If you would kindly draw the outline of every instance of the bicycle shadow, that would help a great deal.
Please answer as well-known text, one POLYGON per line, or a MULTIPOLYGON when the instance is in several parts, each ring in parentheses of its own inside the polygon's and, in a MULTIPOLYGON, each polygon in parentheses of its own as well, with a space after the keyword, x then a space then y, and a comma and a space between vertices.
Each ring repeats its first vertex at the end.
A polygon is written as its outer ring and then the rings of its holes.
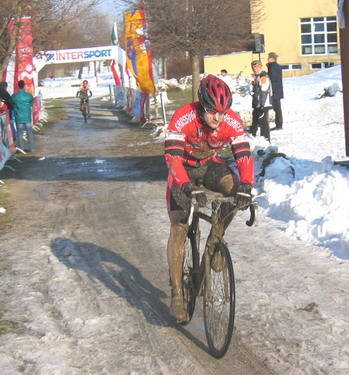
POLYGON ((161 300, 167 297, 166 293, 162 290, 156 287, 148 280, 143 276, 139 269, 122 256, 104 247, 98 246, 89 242, 79 242, 63 237, 58 237, 51 241, 51 250, 53 255, 68 268, 85 272, 90 279, 94 282, 98 280, 107 288, 111 290, 116 295, 125 299, 129 305, 141 311, 149 324, 165 327, 169 327, 174 328, 203 351, 209 352, 207 346, 203 343, 184 327, 177 324, 171 315, 168 306, 161 300))

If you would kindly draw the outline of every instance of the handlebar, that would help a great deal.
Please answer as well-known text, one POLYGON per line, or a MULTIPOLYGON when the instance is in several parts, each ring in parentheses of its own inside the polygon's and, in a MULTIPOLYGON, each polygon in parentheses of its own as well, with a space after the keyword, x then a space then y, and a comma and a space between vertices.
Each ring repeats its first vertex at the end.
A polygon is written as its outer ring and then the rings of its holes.
MULTIPOLYGON (((209 194, 208 199, 206 207, 213 204, 217 204, 219 208, 222 203, 230 203, 235 207, 231 209, 237 211, 245 209, 245 207, 239 208, 237 206, 235 197, 224 197, 220 195, 209 194)), ((209 222, 212 222, 212 216, 207 215, 201 211, 199 206, 195 199, 192 199, 188 221, 189 225, 191 224, 194 212, 198 213, 201 218, 209 222)), ((256 201, 252 201, 246 208, 248 208, 250 212, 250 218, 245 222, 247 226, 251 226, 255 223, 256 217, 256 209, 258 205, 256 201)))

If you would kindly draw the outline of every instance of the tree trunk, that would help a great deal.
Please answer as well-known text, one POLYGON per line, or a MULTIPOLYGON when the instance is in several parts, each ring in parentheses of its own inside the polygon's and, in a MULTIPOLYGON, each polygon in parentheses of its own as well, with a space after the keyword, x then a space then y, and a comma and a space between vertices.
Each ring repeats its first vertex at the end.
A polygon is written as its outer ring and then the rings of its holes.
POLYGON ((198 90, 200 78, 200 59, 198 55, 193 55, 195 56, 191 56, 192 68, 192 101, 194 102, 198 100, 197 90, 198 90))
POLYGON ((83 70, 84 64, 81 64, 79 68, 78 77, 78 79, 81 79, 82 77, 83 70))
MULTIPOLYGON (((15 51, 15 49, 19 34, 21 16, 17 16, 16 19, 15 25, 11 35, 9 35, 10 40, 8 45, 7 47, 7 51, 5 52, 5 56, 2 61, 0 69, 0 77, 2 81, 2 78, 3 74, 7 68, 9 62, 13 52, 15 51)), ((6 33, 8 33, 8 24, 6 28, 6 33)), ((21 12, 21 7, 20 10, 21 12)))

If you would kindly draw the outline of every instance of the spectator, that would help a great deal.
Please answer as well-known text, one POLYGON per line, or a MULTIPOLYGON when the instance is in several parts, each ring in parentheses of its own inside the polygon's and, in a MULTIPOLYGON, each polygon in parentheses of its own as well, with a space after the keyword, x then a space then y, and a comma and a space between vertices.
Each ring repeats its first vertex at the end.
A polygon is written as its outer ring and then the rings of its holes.
POLYGON ((33 153, 34 149, 34 139, 32 129, 32 116, 33 96, 29 93, 25 91, 25 83, 22 79, 18 82, 19 92, 12 95, 15 106, 14 112, 17 129, 17 144, 20 149, 24 150, 24 141, 23 136, 25 131, 27 132, 29 147, 28 151, 33 153))
POLYGON ((228 76, 227 70, 223 69, 221 69, 221 71, 220 75, 217 76, 227 84, 229 88, 232 93, 235 91, 235 83, 231 76, 229 74, 228 76))
POLYGON ((278 55, 271 51, 268 55, 268 64, 267 62, 268 73, 271 81, 272 89, 272 101, 273 109, 275 113, 275 127, 269 130, 278 130, 282 129, 283 121, 282 111, 281 104, 281 100, 284 96, 283 91, 282 72, 282 68, 277 62, 278 55))
POLYGON ((14 141, 16 137, 16 128, 15 128, 13 112, 14 108, 14 103, 10 95, 7 90, 8 85, 7 82, 3 81, 1 82, 0 83, 0 114, 6 110, 9 110, 11 128, 14 141))
POLYGON ((252 115, 252 125, 248 131, 255 137, 259 126, 260 128, 260 135, 264 137, 270 142, 270 134, 268 114, 269 109, 272 107, 271 88, 270 80, 268 74, 263 70, 261 61, 257 60, 253 60, 251 66, 253 71, 252 80, 252 106, 253 110, 252 115))
POLYGON ((8 93, 7 89, 8 85, 7 82, 3 81, 1 82, 0 83, 0 100, 6 104, 7 108, 7 109, 11 111, 14 107, 14 104, 10 94, 8 93))

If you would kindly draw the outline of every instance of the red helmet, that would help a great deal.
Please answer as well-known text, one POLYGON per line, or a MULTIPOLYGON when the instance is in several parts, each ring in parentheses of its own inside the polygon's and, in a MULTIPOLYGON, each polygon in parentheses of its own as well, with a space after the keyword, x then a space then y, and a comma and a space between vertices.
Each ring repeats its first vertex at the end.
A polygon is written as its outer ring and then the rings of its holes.
POLYGON ((198 94, 199 100, 204 109, 208 111, 220 112, 224 112, 229 109, 232 103, 232 95, 230 90, 227 84, 222 80, 215 76, 211 74, 204 78, 200 81, 200 85, 198 90, 198 94))

